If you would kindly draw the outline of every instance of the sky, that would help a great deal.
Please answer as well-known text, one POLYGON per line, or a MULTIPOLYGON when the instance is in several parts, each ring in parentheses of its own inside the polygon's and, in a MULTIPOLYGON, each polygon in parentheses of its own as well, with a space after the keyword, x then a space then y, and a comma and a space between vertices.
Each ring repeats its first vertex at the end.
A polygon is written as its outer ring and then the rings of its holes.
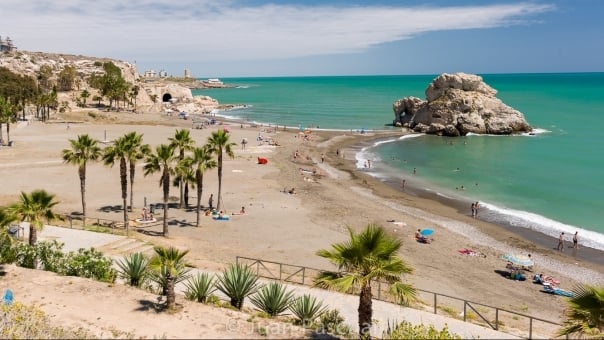
POLYGON ((0 0, 0 34, 3 38, 10 37, 19 50, 58 53, 111 58, 135 63, 140 74, 146 70, 165 71, 174 76, 182 76, 187 68, 194 77, 205 78, 269 76, 375 75, 433 74, 461 72, 481 74, 500 73, 583 72, 604 72, 604 0, 536 0, 532 1, 446 0, 419 1, 355 0, 262 1, 252 0, 0 0))

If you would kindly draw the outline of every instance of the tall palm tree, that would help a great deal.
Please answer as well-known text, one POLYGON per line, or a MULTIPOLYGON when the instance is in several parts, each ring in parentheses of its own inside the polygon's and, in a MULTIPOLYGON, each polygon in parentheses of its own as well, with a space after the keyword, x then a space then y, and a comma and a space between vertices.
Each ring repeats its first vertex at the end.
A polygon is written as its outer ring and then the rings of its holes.
POLYGON ((133 191, 133 187, 137 161, 144 159, 145 156, 150 153, 151 150, 149 144, 143 144, 142 141, 143 135, 137 133, 133 131, 128 133, 124 135, 125 143, 125 150, 126 158, 128 162, 129 166, 130 190, 130 210, 134 209, 133 191))
POLYGON ((105 165, 113 167, 116 161, 119 161, 120 167, 120 175, 121 195, 123 207, 123 214, 124 224, 127 234, 129 234, 128 201, 127 203, 128 192, 127 169, 127 159, 128 143, 126 136, 122 136, 116 140, 112 145, 104 149, 102 157, 105 165))
POLYGON ((194 149, 192 154, 190 158, 192 166, 195 170, 195 180, 197 193, 196 214, 196 226, 199 227, 200 225, 201 207, 201 199, 203 192, 203 176, 205 171, 216 167, 217 163, 212 156, 212 151, 206 144, 202 147, 198 147, 194 149))
POLYGON ((175 178, 174 176, 173 185, 178 187, 182 184, 184 188, 184 207, 188 209, 189 187, 189 183, 195 184, 195 177, 194 170, 192 166, 192 161, 190 157, 185 157, 184 159, 178 160, 174 168, 175 178))
POLYGON ((14 123, 16 119, 15 113, 16 111, 16 106, 11 102, 10 98, 8 99, 0 96, 0 139, 2 139, 2 133, 1 131, 2 123, 6 123, 7 139, 7 143, 10 142, 10 123, 14 123))
POLYGON ((179 278, 180 275, 186 275, 185 267, 191 267, 186 262, 184 258, 188 253, 188 250, 181 251, 173 247, 168 248, 160 247, 154 247, 155 254, 149 262, 149 267, 159 275, 165 275, 166 286, 163 287, 166 294, 166 305, 168 309, 173 309, 175 306, 175 283, 179 278))
POLYGON ((15 215, 19 220, 31 223, 30 224, 29 235, 29 244, 33 246, 37 241, 37 231, 42 230, 44 221, 49 222, 60 218, 52 209, 58 202, 54 200, 55 196, 56 195, 50 194, 43 190, 36 190, 28 194, 24 192, 21 192, 20 201, 9 206, 7 213, 15 215))
POLYGON ((231 158, 235 158, 234 157, 233 147, 237 145, 237 144, 229 141, 229 134, 224 129, 220 129, 213 132, 209 138, 207 144, 210 150, 217 155, 218 183, 217 210, 220 210, 222 200, 221 199, 222 180, 223 158, 223 153, 231 158))
POLYGON ((5 261, 10 262, 7 258, 11 252, 11 246, 14 241, 13 237, 9 233, 9 227, 11 223, 17 221, 17 217, 14 215, 8 212, 6 208, 0 206, 0 263, 4 263, 5 261))
POLYGON ((322 271, 315 280, 315 285, 325 288, 332 289, 346 293, 355 288, 360 288, 358 314, 359 334, 361 338, 369 338, 372 325, 372 297, 371 282, 379 280, 384 280, 391 284, 390 291, 398 300, 401 304, 405 304, 415 298, 416 291, 411 285, 402 283, 400 275, 411 273, 413 269, 398 256, 398 252, 401 246, 401 241, 393 237, 387 235, 380 225, 370 224, 358 234, 349 228, 350 239, 346 242, 333 244, 331 250, 318 250, 317 255, 326 258, 338 267, 338 271, 322 271))
POLYGON ((558 336, 572 336, 576 338, 585 338, 604 339, 604 287, 598 287, 586 285, 580 285, 573 289, 573 297, 566 300, 567 308, 565 312, 565 319, 560 330, 558 332, 558 336))
POLYGON ((97 141, 93 139, 85 133, 84 135, 78 135, 77 140, 70 139, 71 149, 66 149, 62 150, 62 157, 65 163, 76 165, 78 166, 78 174, 80 179, 80 183, 82 207, 83 224, 86 225, 86 202, 85 195, 86 173, 86 168, 88 161, 96 161, 100 158, 102 153, 101 148, 97 145, 97 141))
MULTIPOLYGON (((172 146, 178 151, 178 160, 181 161, 185 158, 185 152, 193 149, 195 144, 194 140, 190 136, 189 130, 185 129, 176 130, 174 137, 169 138, 170 144, 172 146)), ((180 178, 179 183, 180 196, 179 205, 179 209, 182 209, 184 194, 184 186, 182 178, 180 178)))
POLYGON ((144 173, 145 176, 158 172, 161 172, 160 182, 159 183, 163 190, 163 202, 164 206, 163 227, 163 234, 165 237, 169 237, 168 226, 168 204, 170 184, 170 175, 174 172, 173 165, 175 159, 174 154, 174 146, 162 144, 156 147, 155 153, 151 153, 145 158, 144 173))

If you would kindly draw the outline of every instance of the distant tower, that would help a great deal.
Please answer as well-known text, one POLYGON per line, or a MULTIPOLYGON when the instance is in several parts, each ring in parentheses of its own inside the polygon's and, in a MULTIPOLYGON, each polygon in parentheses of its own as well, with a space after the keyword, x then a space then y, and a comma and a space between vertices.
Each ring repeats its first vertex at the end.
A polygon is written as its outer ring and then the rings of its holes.
POLYGON ((190 78, 190 72, 188 68, 187 68, 185 69, 184 70, 184 77, 186 78, 190 78))

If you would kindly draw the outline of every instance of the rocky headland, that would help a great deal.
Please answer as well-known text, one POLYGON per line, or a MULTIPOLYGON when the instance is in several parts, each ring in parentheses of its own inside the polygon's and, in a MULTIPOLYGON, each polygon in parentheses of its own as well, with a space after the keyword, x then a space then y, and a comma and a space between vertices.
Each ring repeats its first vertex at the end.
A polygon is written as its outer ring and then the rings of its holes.
POLYGON ((125 109, 141 113, 163 113, 167 110, 179 112, 183 111, 188 113, 197 114, 207 113, 219 107, 219 103, 213 98, 206 96, 193 96, 190 88, 203 88, 204 86, 202 82, 192 78, 186 79, 176 79, 155 77, 151 78, 142 77, 138 72, 135 64, 119 60, 86 56, 39 52, 19 51, 15 51, 8 53, 0 53, 0 66, 20 75, 37 79, 42 68, 49 69, 53 72, 49 80, 57 85, 61 73, 68 67, 75 69, 75 80, 71 89, 65 90, 61 89, 57 92, 58 100, 67 110, 98 109, 100 105, 95 105, 94 97, 100 95, 98 90, 89 85, 88 81, 93 74, 103 74, 103 63, 110 62, 120 69, 122 76, 132 89, 136 89, 136 94, 129 100, 136 105, 131 105, 125 109), (85 90, 89 93, 87 105, 81 105, 81 94, 85 90))
POLYGON ((496 98, 497 91, 485 83, 481 77, 477 75, 461 73, 449 74, 444 73, 434 79, 425 91, 426 101, 416 97, 407 97, 397 100, 393 105, 395 118, 393 122, 394 125, 407 127, 417 132, 447 136, 463 136, 469 133, 504 135, 519 133, 530 132, 532 128, 525 119, 522 113, 503 103, 500 99, 496 98))

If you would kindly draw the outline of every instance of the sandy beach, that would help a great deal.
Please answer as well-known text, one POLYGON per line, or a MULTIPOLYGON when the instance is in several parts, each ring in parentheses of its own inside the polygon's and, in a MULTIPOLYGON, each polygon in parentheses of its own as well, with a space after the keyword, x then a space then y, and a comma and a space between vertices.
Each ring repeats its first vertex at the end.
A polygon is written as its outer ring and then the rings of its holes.
MULTIPOLYGON (((358 231, 370 223, 380 224, 403 241, 401 255, 416 271, 404 279, 420 289, 432 291, 553 321, 559 322, 564 306, 562 298, 542 293, 539 286, 530 281, 518 282, 504 278, 494 271, 505 269, 504 253, 532 254, 536 264, 532 274, 541 272, 559 278, 562 288, 570 289, 577 283, 604 284, 604 267, 587 257, 573 256, 571 248, 561 253, 533 239, 516 234, 505 228, 469 217, 465 208, 448 206, 430 196, 423 195, 413 180, 407 181, 405 192, 356 169, 353 158, 359 145, 385 136, 381 134, 364 134, 321 131, 312 131, 310 140, 303 139, 296 131, 264 126, 251 126, 233 122, 226 122, 204 129, 191 129, 191 136, 202 146, 213 130, 229 127, 232 142, 237 143, 234 159, 225 158, 221 206, 232 218, 228 221, 216 221, 204 216, 200 228, 195 227, 195 211, 189 210, 169 209, 170 239, 155 235, 151 231, 160 231, 162 225, 131 232, 131 237, 155 245, 172 245, 189 250, 188 261, 201 269, 217 271, 241 256, 316 268, 331 268, 330 264, 315 255, 316 251, 347 239, 347 226, 358 231), (414 242, 414 232, 419 228, 434 228, 433 242, 429 244, 414 242), (470 248, 487 256, 465 256, 457 251, 463 248, 470 248), (265 139, 270 136, 279 146, 256 142, 259 133, 265 139), (268 158, 268 165, 257 164, 257 157, 268 158), (244 151, 239 143, 244 137, 249 141, 244 151), (245 206, 246 215, 232 215, 245 206), (295 188, 296 194, 291 195, 283 191, 295 188)), ((14 201, 21 191, 44 189, 57 196, 57 211, 66 214, 81 212, 78 169, 62 163, 60 151, 70 146, 68 141, 83 133, 100 140, 117 138, 130 131, 137 131, 151 147, 168 141, 177 128, 191 128, 191 121, 168 117, 125 114, 108 114, 105 120, 92 122, 73 114, 61 122, 72 121, 69 125, 55 121, 46 124, 21 122, 10 129, 15 146, 0 148, 1 206, 14 201)), ((121 220, 121 211, 110 208, 121 204, 118 167, 110 168, 97 163, 88 166, 87 191, 88 217, 121 220)), ((139 218, 145 199, 149 203, 161 203, 162 196, 158 175, 143 177, 142 162, 138 165, 134 188, 134 209, 130 219, 139 218)), ((202 204, 207 205, 209 194, 217 195, 217 176, 215 168, 205 174, 202 204)), ((511 329, 526 327, 527 320, 509 317, 504 324, 511 329)), ((534 325, 541 337, 551 336, 551 325, 534 325)), ((111 256, 123 256, 125 252, 106 247, 101 249, 111 256)), ((178 188, 172 187, 170 196, 178 197, 178 188)), ((190 204, 196 201, 195 191, 191 190, 190 204)), ((198 336, 212 337, 210 332, 198 336)))

